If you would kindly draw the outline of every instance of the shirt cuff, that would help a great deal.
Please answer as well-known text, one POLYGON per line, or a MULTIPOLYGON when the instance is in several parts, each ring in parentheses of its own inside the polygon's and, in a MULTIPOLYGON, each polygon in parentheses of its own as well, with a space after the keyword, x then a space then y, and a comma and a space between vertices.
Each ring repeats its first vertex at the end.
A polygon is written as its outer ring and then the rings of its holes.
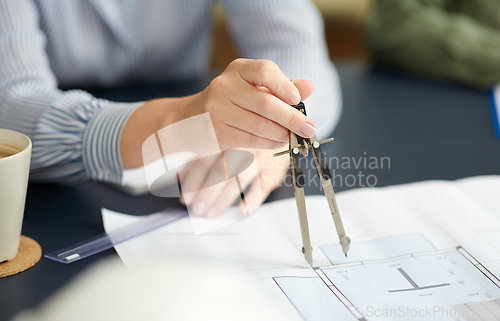
POLYGON ((82 146, 82 157, 83 165, 87 177, 94 180, 110 182, 120 184, 123 171, 123 167, 120 155, 120 138, 124 125, 132 113, 143 104, 143 102, 133 103, 121 103, 111 102, 104 100, 99 100, 99 104, 106 104, 105 108, 100 108, 92 117, 88 123, 83 135, 82 146))

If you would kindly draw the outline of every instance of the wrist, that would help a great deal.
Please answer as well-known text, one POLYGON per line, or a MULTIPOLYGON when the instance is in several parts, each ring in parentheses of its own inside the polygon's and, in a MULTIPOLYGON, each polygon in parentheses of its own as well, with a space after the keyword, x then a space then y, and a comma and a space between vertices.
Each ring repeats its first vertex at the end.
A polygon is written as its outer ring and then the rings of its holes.
POLYGON ((182 97, 180 98, 162 98, 148 101, 134 111, 129 118, 124 126, 120 141, 120 152, 123 165, 123 168, 128 169, 143 166, 142 147, 147 138, 156 133, 163 128, 185 118, 186 114, 185 109, 191 97, 182 97))
POLYGON ((195 115, 196 114, 193 110, 192 106, 194 105, 193 102, 198 94, 184 97, 172 98, 163 98, 151 101, 155 103, 155 108, 158 108, 159 115, 155 115, 154 117, 158 117, 158 123, 155 127, 155 132, 164 128, 170 125, 195 115))

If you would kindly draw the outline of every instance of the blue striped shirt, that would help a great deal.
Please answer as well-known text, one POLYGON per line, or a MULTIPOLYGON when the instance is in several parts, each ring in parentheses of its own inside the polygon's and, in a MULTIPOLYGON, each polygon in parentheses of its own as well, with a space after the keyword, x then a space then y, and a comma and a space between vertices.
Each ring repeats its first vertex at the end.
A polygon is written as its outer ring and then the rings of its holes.
MULTIPOLYGON (((155 82, 200 77, 209 73, 211 34, 211 9, 213 0, 0 0, 0 127, 16 130, 28 135, 33 140, 33 152, 30 178, 34 180, 74 183, 89 179, 119 183, 123 170, 120 158, 119 141, 124 124, 130 115, 141 103, 119 103, 97 98, 82 90, 61 91, 59 87, 78 88, 94 86, 110 87, 133 81, 155 82)), ((243 57, 274 60, 290 79, 304 78, 312 80, 317 90, 307 102, 308 114, 316 124, 319 136, 324 136, 333 129, 340 116, 341 96, 337 74, 329 59, 324 39, 322 18, 314 5, 307 0, 221 0, 234 39, 243 57)))

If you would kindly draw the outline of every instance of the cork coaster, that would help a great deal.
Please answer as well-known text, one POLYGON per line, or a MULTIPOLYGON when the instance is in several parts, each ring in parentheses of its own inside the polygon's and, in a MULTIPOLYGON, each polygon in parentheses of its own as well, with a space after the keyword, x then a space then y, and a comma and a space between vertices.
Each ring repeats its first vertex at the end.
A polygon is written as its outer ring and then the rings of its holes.
POLYGON ((10 276, 26 270, 35 265, 40 259, 42 254, 40 245, 34 240, 21 234, 19 249, 18 253, 15 258, 10 261, 0 263, 0 278, 10 276))

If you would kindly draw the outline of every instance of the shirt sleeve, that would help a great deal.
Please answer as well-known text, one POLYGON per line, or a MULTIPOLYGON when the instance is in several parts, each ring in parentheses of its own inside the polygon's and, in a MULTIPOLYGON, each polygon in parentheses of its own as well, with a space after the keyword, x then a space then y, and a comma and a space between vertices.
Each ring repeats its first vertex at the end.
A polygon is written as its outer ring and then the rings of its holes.
POLYGON ((342 101, 342 96, 337 73, 335 68, 329 59, 328 52, 325 41, 323 20, 317 8, 308 0, 223 0, 222 2, 233 38, 242 54, 247 58, 260 59, 268 59, 274 61, 290 79, 307 79, 312 81, 315 87, 314 93, 306 102, 308 116, 315 122, 318 139, 325 138, 334 128, 340 118, 342 101))
POLYGON ((0 127, 19 131, 31 138, 33 145, 30 180, 41 181, 75 183, 90 179, 120 183, 122 171, 119 147, 119 138, 124 124, 130 115, 142 103, 118 103, 96 98, 84 91, 74 90, 64 92, 59 90, 56 78, 51 70, 45 49, 46 38, 39 26, 37 9, 32 0, 0 0, 0 127))
MULTIPOLYGON (((375 56, 379 61, 393 65, 403 69, 444 79, 453 80, 477 87, 486 88, 500 82, 500 33, 495 29, 480 22, 476 12, 476 17, 469 16, 464 12, 453 10, 449 5, 450 1, 440 0, 384 0, 375 2, 366 24, 367 37, 368 43, 375 56)), ((498 14, 500 7, 498 1, 490 1, 489 7, 498 14)), ((476 6, 475 2, 471 5, 476 6)))

